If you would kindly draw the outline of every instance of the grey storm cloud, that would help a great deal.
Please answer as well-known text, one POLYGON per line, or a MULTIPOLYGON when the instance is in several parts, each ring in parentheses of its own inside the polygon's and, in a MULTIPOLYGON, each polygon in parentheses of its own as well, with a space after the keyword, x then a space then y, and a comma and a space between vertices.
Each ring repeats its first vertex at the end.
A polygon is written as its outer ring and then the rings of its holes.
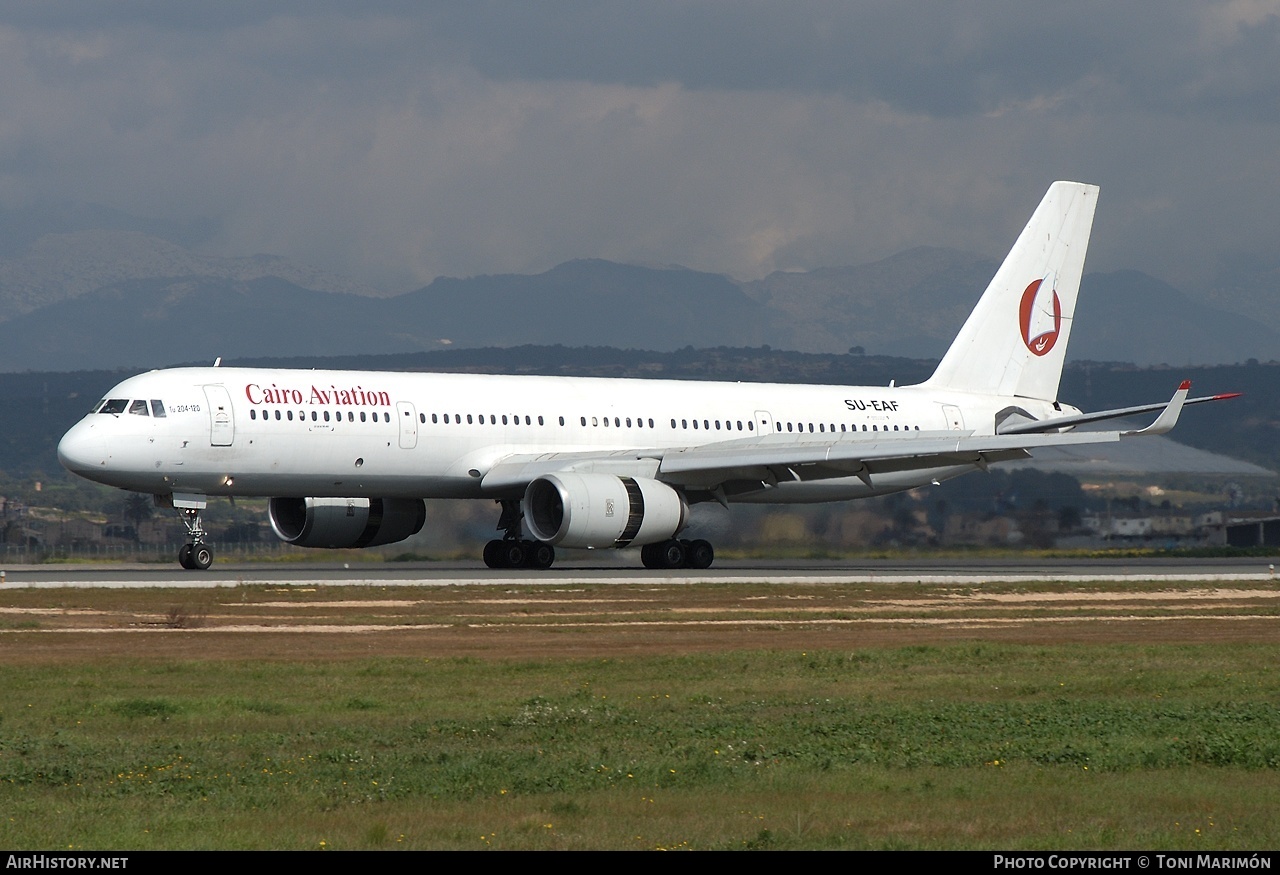
POLYGON ((1137 267, 1173 281, 1200 275, 1226 251, 1274 251, 1280 171, 1280 2, 1230 0, 1218 3, 1118 4, 758 2, 336 3, 12 3, 0 5, 0 207, 67 199, 90 202, 188 227, 204 219, 213 229, 203 246, 223 254, 278 253, 399 291, 447 275, 542 269, 577 256, 680 264, 749 278, 772 270, 849 264, 921 244, 947 245, 999 256, 1053 178, 1077 178, 1103 185, 1091 267, 1137 267))

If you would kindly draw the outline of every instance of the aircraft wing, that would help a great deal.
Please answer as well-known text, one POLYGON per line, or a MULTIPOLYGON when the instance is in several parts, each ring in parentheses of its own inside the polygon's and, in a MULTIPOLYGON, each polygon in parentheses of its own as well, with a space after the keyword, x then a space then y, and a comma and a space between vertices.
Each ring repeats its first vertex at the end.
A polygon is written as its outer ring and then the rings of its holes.
POLYGON ((632 451, 604 453, 572 452, 509 456, 496 461, 483 476, 482 485, 490 493, 522 488, 538 477, 565 471, 600 473, 655 479, 685 488, 712 489, 729 481, 777 482, 857 476, 867 481, 877 473, 966 465, 984 467, 989 463, 1029 457, 1029 450, 1037 447, 1089 444, 1119 441, 1121 432, 1101 432, 1015 436, 976 436, 966 432, 922 432, 875 440, 845 437, 824 441, 800 439, 793 435, 778 435, 677 448, 638 448, 632 451))
POLYGON ((1027 432, 986 435, 954 431, 880 433, 872 438, 862 431, 834 435, 773 434, 683 447, 651 448, 606 452, 557 452, 534 455, 512 455, 496 460, 483 475, 482 486, 490 493, 519 491, 539 477, 558 472, 602 473, 656 479, 682 488, 715 490, 734 482, 755 484, 816 480, 855 476, 872 485, 876 474, 957 466, 985 467, 990 463, 1030 457, 1031 449, 1050 446, 1081 445, 1115 442, 1123 437, 1165 433, 1173 427, 1185 402, 1190 385, 1184 381, 1168 404, 1126 409, 1125 415, 1159 409, 1161 413, 1151 425, 1141 430, 1068 433, 1027 432))
POLYGON ((727 481, 759 481, 768 483, 815 480, 856 476, 871 484, 876 474, 901 471, 971 465, 984 468, 990 463, 1029 457, 1029 450, 1037 447, 1111 442, 1120 440, 1119 432, 1100 432, 1080 435, 978 436, 963 432, 929 432, 886 439, 838 439, 824 443, 762 441, 756 445, 735 447, 729 444, 715 444, 665 451, 656 479, 692 488, 713 488, 727 481))

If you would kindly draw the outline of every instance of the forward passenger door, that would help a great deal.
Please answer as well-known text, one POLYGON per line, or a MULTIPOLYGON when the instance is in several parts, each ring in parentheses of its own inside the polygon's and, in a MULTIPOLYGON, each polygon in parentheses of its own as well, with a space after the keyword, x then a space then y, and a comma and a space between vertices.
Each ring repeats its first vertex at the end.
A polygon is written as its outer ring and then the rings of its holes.
POLYGON ((207 385, 203 387, 209 410, 211 431, 210 436, 212 446, 232 446, 234 439, 234 413, 229 392, 223 385, 207 385))

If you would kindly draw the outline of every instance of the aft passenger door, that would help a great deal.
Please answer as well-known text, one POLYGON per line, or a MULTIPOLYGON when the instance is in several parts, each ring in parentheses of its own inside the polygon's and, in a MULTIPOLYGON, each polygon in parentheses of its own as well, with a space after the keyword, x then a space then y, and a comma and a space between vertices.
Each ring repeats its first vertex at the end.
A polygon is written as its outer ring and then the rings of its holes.
POLYGON ((396 403, 399 422, 399 446, 403 449, 412 449, 416 447, 417 437, 417 417, 415 407, 409 402, 400 401, 396 403))
POLYGON ((944 404, 942 405, 947 424, 948 430, 964 430, 964 421, 962 412, 958 406, 944 404))
POLYGON ((221 385, 205 385, 204 392, 209 408, 211 430, 210 434, 212 446, 232 446, 234 439, 234 414, 228 389, 221 385))

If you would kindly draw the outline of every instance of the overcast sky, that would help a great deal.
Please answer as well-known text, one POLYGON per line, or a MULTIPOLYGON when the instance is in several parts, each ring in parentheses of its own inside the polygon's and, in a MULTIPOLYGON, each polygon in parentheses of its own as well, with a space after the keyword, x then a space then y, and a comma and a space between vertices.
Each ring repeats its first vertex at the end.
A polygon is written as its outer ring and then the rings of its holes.
POLYGON ((522 2, 227 2, 188 4, 107 0, 69 4, 0 2, 0 208, 74 199, 175 222, 207 219, 216 230, 203 249, 219 255, 280 254, 400 292, 442 275, 542 271, 566 259, 596 257, 645 264, 679 264, 747 279, 771 272, 860 263, 928 243, 1002 256, 1052 179, 1074 179, 1102 185, 1088 269, 1139 268, 1186 288, 1203 279, 1220 257, 1245 251, 1280 263, 1280 0, 1143 4, 1106 2, 522 2))

